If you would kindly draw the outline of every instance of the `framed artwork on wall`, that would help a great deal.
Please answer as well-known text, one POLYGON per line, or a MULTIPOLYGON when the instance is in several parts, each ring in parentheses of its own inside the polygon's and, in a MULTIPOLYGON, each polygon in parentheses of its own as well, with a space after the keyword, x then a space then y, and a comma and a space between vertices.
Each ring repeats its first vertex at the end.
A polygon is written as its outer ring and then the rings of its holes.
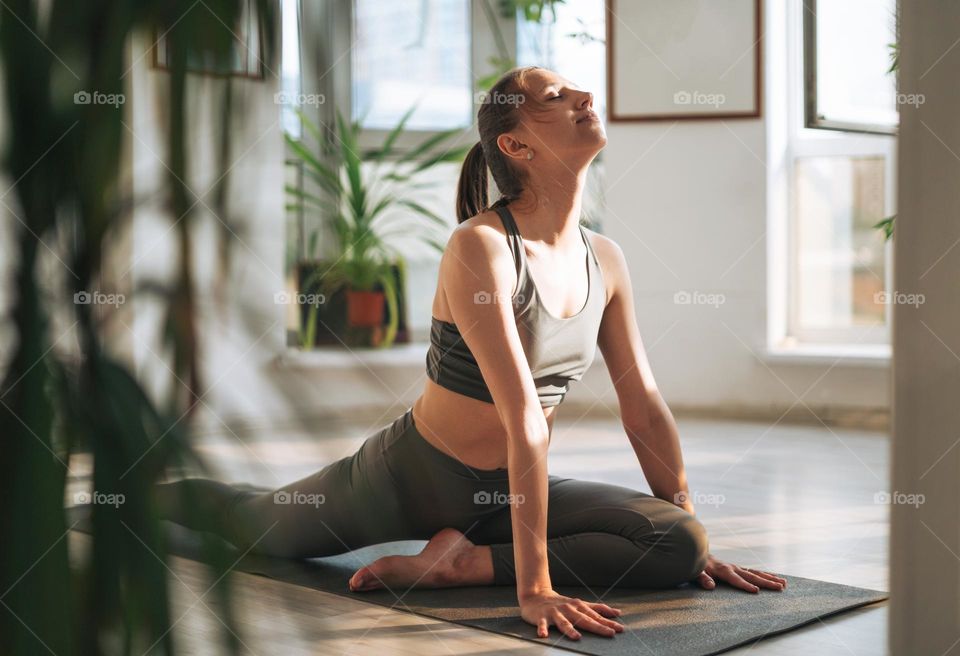
POLYGON ((606 0, 607 36, 608 115, 611 122, 628 121, 728 118, 755 118, 761 116, 762 36, 761 0, 606 0))
MULTIPOLYGON (((201 44, 191 45, 186 54, 186 66, 187 72, 220 77, 225 76, 263 79, 265 66, 262 57, 263 27, 251 0, 245 0, 235 25, 231 26, 224 23, 211 12, 209 23, 211 30, 218 30, 221 34, 212 34, 211 38, 228 40, 230 44, 228 51, 220 53, 216 48, 206 47, 201 44)), ((166 32, 155 35, 153 51, 153 67, 161 69, 170 69, 170 51, 166 37, 168 32, 176 28, 175 24, 166 32)), ((190 11, 209 11, 201 4, 194 7, 190 11)))

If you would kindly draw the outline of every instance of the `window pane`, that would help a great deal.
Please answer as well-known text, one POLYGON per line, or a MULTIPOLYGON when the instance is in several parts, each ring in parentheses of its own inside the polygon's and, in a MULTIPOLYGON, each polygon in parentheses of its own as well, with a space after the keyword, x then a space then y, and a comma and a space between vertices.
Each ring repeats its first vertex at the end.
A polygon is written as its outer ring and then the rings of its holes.
POLYGON ((605 17, 604 0, 568 0, 563 4, 554 5, 556 10, 556 22, 552 22, 552 13, 545 8, 545 21, 539 24, 524 20, 522 11, 518 12, 518 65, 538 65, 550 68, 578 85, 594 94, 594 109, 605 119, 606 102, 605 17))
POLYGON ((895 0, 829 0, 816 3, 816 72, 817 114, 825 121, 887 126, 895 126, 898 122, 896 103, 895 75, 887 72, 891 64, 890 45, 895 42, 895 0))
POLYGON ((884 238, 881 231, 873 227, 884 215, 884 157, 800 157, 795 164, 795 218, 796 254, 794 276, 795 305, 794 328, 799 331, 847 328, 872 324, 885 319, 881 293, 885 290, 884 238))
POLYGON ((282 129, 297 138, 301 137, 301 127, 299 118, 295 111, 299 106, 301 98, 300 41, 299 30, 299 5, 298 0, 281 0, 281 65, 281 91, 277 96, 277 101, 280 105, 282 129))
POLYGON ((353 119, 362 119, 366 128, 387 129, 395 126, 405 112, 418 101, 419 105, 407 125, 417 129, 444 129, 470 126, 473 106, 471 78, 469 0, 355 0, 355 44, 353 52, 353 119))

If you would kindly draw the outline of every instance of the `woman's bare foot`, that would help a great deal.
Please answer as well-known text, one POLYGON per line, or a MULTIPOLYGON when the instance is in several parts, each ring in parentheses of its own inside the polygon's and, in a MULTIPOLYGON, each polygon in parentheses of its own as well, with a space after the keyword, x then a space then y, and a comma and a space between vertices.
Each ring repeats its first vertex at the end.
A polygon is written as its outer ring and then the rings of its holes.
POLYGON ((414 556, 385 556, 358 570, 347 583, 352 591, 367 591, 381 588, 408 587, 434 588, 492 584, 494 580, 491 547, 475 545, 466 538, 462 532, 452 528, 445 528, 434 535, 422 551, 414 556))

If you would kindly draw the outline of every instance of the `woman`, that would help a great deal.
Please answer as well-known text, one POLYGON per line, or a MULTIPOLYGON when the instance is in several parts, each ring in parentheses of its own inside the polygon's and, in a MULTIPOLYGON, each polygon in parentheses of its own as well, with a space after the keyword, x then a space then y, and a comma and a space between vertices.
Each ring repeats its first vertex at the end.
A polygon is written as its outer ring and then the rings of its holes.
POLYGON ((521 616, 546 638, 550 624, 574 640, 585 630, 609 637, 622 630, 618 609, 557 594, 555 585, 671 587, 693 579, 709 590, 718 579, 752 592, 784 589, 784 578, 724 563, 709 555, 707 536, 690 503, 675 422, 655 386, 636 325, 629 275, 622 251, 612 240, 581 227, 579 219, 587 167, 606 142, 605 129, 592 108, 593 96, 551 71, 532 66, 509 71, 491 89, 478 113, 479 140, 463 162, 457 204, 459 223, 445 249, 435 296, 425 390, 409 410, 369 439, 353 454, 302 480, 267 492, 245 491, 213 481, 195 479, 159 486, 165 516, 191 525, 180 494, 189 493, 218 519, 193 522, 196 528, 213 530, 240 547, 285 557, 320 557, 395 539, 430 539, 420 555, 384 557, 357 571, 349 581, 350 590, 503 584, 516 586, 521 616), (555 412, 571 380, 580 379, 599 345, 617 391, 623 424, 655 496, 623 487, 547 475, 546 458, 555 412), (502 196, 488 208, 487 168, 502 196))

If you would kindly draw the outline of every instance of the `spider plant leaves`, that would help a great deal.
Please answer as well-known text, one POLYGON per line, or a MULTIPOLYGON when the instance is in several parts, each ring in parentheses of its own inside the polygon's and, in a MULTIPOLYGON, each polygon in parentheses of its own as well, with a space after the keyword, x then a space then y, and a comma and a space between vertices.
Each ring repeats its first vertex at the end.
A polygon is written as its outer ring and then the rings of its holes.
POLYGON ((404 114, 396 126, 388 134, 383 144, 380 148, 373 149, 365 153, 365 158, 378 164, 382 162, 385 157, 392 155, 394 151, 393 147, 397 140, 403 132, 407 123, 417 108, 418 104, 413 104, 404 114))

